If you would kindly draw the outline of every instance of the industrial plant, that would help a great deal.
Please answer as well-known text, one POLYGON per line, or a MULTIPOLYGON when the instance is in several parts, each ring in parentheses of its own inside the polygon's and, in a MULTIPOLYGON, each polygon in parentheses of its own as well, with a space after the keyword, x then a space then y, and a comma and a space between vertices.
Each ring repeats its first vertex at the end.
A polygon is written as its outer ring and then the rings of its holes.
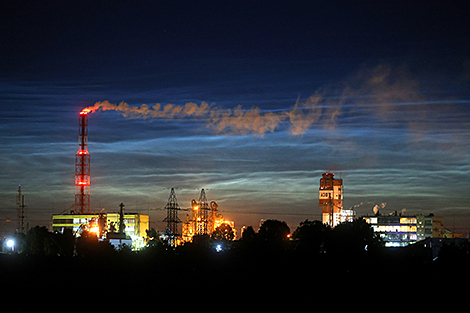
POLYGON ((207 241, 216 229, 223 224, 228 225, 234 233, 234 238, 236 238, 236 233, 234 221, 226 220, 218 211, 218 204, 214 201, 208 202, 204 188, 202 189, 198 200, 193 199, 191 202, 191 208, 183 211, 191 211, 191 215, 188 213, 184 222, 179 219, 177 212, 181 210, 178 204, 174 188, 172 188, 165 209, 167 212, 167 217, 163 220, 166 224, 165 238, 170 246, 176 246, 186 242, 201 241, 207 241), (182 223, 182 230, 180 233, 178 224, 182 223))
MULTIPOLYGON (((117 247, 124 244, 137 251, 146 245, 147 237, 146 231, 149 230, 149 215, 124 211, 125 204, 121 203, 119 212, 104 212, 104 209, 99 212, 90 212, 90 155, 88 149, 88 118, 89 110, 85 109, 79 113, 79 147, 75 157, 75 201, 74 210, 61 214, 53 214, 52 219, 52 232, 62 232, 67 229, 72 230, 76 236, 80 236, 83 231, 91 232, 100 240, 106 240, 117 247)), ((172 188, 165 209, 168 216, 162 221, 166 223, 166 228, 162 237, 169 245, 174 247, 191 241, 207 241, 218 227, 225 224, 231 228, 236 239, 236 233, 234 221, 227 220, 219 213, 217 203, 213 201, 208 202, 204 188, 201 191, 198 200, 192 199, 190 209, 180 209, 174 188, 172 188), (189 211, 184 222, 178 216, 178 211, 189 211)), ((21 199, 21 187, 19 187, 19 196, 21 199)))
POLYGON ((195 238, 208 238, 220 226, 224 224, 229 225, 236 237, 236 233, 234 221, 224 219, 223 215, 218 212, 218 204, 214 201, 208 202, 204 188, 202 189, 198 200, 193 199, 191 202, 191 216, 186 215, 186 220, 183 224, 182 240, 186 242, 191 241, 195 238))
MULTIPOLYGON (((90 212, 90 155, 88 151, 88 118, 89 110, 85 109, 79 113, 79 147, 75 157, 75 201, 74 210, 61 214, 53 214, 52 219, 52 232, 64 232, 67 228, 79 237, 83 231, 94 233, 99 240, 105 240, 118 247, 124 244, 135 250, 141 249, 147 244, 149 225, 149 215, 130 212, 125 212, 123 202, 118 212, 90 212)), ((218 228, 222 226, 226 229, 230 229, 233 234, 232 238, 236 238, 236 233, 234 221, 228 220, 219 212, 218 205, 215 201, 208 201, 205 189, 201 190, 198 198, 190 201, 190 208, 184 209, 180 208, 174 187, 171 189, 167 203, 164 208, 166 212, 166 217, 162 222, 166 223, 166 228, 160 238, 170 246, 175 247, 188 242, 207 242, 218 228), (185 211, 186 217, 183 221, 178 215, 185 211)), ((430 215, 394 215, 382 216, 377 211, 375 215, 367 215, 362 217, 373 229, 384 242, 387 247, 405 246, 427 238, 442 238, 444 234, 443 218, 430 215)), ((341 174, 339 179, 335 178, 335 173, 323 173, 319 183, 319 207, 322 213, 322 223, 333 228, 344 222, 352 222, 356 215, 354 209, 344 209, 343 204, 344 189, 341 174)), ((18 208, 24 209, 24 197, 19 186, 18 197, 18 208)), ((18 229, 24 229, 24 219, 22 218, 18 229)), ((24 216, 24 211, 21 211, 20 218, 24 216)))
POLYGON ((75 201, 74 210, 65 214, 54 214, 52 217, 52 232, 63 232, 67 229, 72 230, 76 236, 80 236, 83 231, 89 232, 95 235, 100 240, 106 240, 111 244, 116 247, 123 245, 127 245, 137 250, 145 246, 147 236, 146 232, 149 228, 149 216, 137 213, 124 212, 125 205, 121 203, 119 212, 90 212, 90 155, 88 151, 88 115, 89 111, 84 110, 79 113, 79 147, 75 157, 75 201))

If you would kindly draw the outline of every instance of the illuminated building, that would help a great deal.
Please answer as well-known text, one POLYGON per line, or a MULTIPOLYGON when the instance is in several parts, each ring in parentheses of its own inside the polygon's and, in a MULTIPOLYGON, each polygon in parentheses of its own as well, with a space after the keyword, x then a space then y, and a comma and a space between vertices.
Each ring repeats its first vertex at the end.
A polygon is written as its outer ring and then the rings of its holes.
POLYGON ((392 215, 382 216, 383 215, 365 216, 362 217, 365 221, 371 225, 375 233, 379 234, 380 238, 384 241, 386 247, 395 247, 406 246, 428 238, 443 238, 444 232, 443 221, 443 217, 436 217, 431 214, 426 216, 424 215, 400 215, 396 213, 392 215))
POLYGON ((202 189, 200 194, 199 201, 193 199, 191 202, 191 217, 187 214, 186 219, 182 224, 182 237, 183 241, 188 242, 192 241, 194 235, 212 235, 216 228, 223 224, 228 224, 232 229, 236 239, 236 232, 234 222, 229 220, 224 219, 223 215, 218 212, 218 204, 214 201, 208 202, 206 196, 204 189, 202 189))
POLYGON ((343 179, 334 179, 334 173, 324 173, 320 179, 319 196, 319 206, 322 210, 322 222, 327 225, 334 227, 343 222, 349 222, 353 221, 355 215, 354 210, 343 210, 343 179))
MULTIPOLYGON (((96 234, 99 239, 105 239, 107 231, 117 230, 120 220, 120 213, 101 213, 99 214, 57 214, 52 216, 52 232, 62 232, 66 229, 71 229, 74 233, 78 235, 80 231, 85 229, 96 234)), ((133 248, 139 248, 143 246, 147 236, 146 232, 149 228, 149 216, 137 213, 123 213, 123 220, 125 227, 124 231, 126 235, 132 239, 133 248)))
POLYGON ((423 240, 426 238, 444 238, 445 229, 444 228, 444 222, 443 217, 434 216, 433 213, 429 215, 417 215, 417 234, 418 240, 423 240))

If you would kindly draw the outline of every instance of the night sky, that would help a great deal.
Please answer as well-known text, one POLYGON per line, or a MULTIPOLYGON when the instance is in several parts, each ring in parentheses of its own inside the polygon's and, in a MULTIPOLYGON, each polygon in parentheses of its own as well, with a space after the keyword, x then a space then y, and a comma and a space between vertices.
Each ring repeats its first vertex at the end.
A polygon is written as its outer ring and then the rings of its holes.
POLYGON ((320 175, 329 170, 344 179, 344 208, 356 206, 358 214, 371 214, 374 206, 384 203, 383 214, 405 209, 408 214, 429 213, 444 216, 446 227, 467 234, 470 227, 469 193, 470 179, 470 3, 463 1, 343 1, 95 1, 70 3, 66 1, 7 1, 0 3, 0 231, 16 228, 16 191, 20 183, 26 200, 26 217, 30 225, 50 225, 51 215, 69 210, 74 205, 74 165, 78 144, 78 113, 86 107, 102 108, 89 115, 89 150, 91 157, 91 210, 117 211, 119 203, 124 202, 128 211, 150 214, 151 226, 163 231, 164 208, 171 188, 175 187, 180 206, 186 209, 205 187, 209 201, 216 201, 225 217, 234 220, 238 230, 243 225, 257 226, 260 218, 285 220, 293 231, 302 219, 320 219, 318 192, 320 175))

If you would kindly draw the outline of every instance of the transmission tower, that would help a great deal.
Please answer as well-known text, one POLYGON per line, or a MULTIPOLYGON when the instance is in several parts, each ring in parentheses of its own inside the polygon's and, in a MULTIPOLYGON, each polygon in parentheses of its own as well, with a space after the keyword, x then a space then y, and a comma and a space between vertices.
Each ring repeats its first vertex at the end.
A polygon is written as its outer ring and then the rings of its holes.
POLYGON ((200 195, 199 199, 197 203, 197 209, 195 210, 196 216, 195 222, 196 224, 196 228, 195 226, 196 231, 196 235, 205 235, 209 234, 209 212, 210 210, 209 206, 204 189, 202 189, 200 195))
POLYGON ((18 185, 17 205, 18 215, 18 226, 17 231, 21 233, 24 233, 25 231, 24 226, 25 212, 24 195, 22 195, 21 186, 22 185, 18 185))
POLYGON ((178 231, 178 223, 181 223, 181 220, 178 218, 177 213, 180 208, 178 204, 174 188, 171 188, 170 197, 169 195, 168 202, 164 209, 167 210, 167 217, 162 221, 167 223, 166 233, 169 239, 169 243, 172 247, 176 245, 176 237, 179 237, 180 235, 178 231))

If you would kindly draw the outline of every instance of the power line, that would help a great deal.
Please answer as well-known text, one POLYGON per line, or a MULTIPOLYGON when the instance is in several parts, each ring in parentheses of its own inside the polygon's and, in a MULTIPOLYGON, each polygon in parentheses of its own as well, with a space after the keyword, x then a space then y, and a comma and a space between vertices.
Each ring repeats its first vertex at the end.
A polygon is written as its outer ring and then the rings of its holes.
POLYGON ((296 213, 276 212, 271 212, 267 211, 263 212, 259 211, 229 211, 223 210, 220 212, 230 214, 248 214, 267 215, 273 215, 292 216, 321 216, 321 214, 319 213, 296 213))
POLYGON ((221 191, 226 192, 236 192, 253 193, 274 194, 312 194, 314 193, 313 189, 312 191, 298 191, 278 190, 266 189, 266 190, 246 189, 217 189, 211 188, 213 189, 206 189, 213 192, 217 192, 221 191))

